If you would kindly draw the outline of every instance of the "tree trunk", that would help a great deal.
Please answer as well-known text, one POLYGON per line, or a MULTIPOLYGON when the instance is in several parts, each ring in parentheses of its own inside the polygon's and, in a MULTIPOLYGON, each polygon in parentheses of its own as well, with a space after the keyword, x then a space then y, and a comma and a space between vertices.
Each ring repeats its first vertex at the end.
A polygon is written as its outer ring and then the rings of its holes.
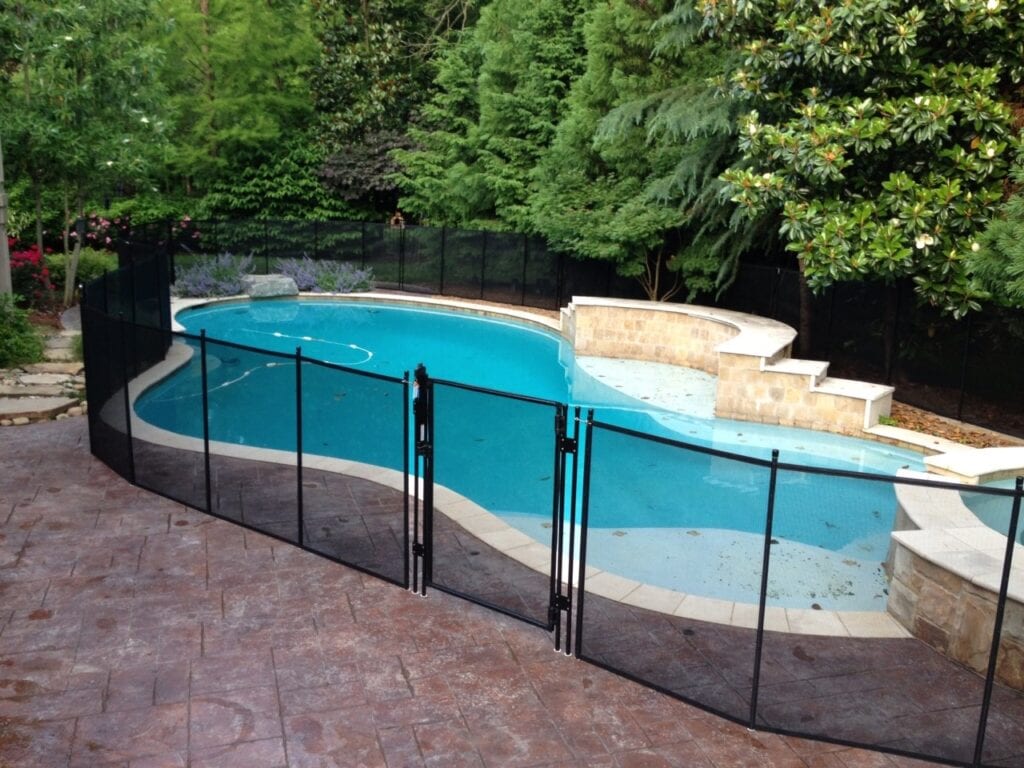
POLYGON ((7 240, 7 198, 4 185, 4 168, 2 144, 0 144, 0 295, 13 294, 13 287, 10 266, 10 258, 7 240))
MULTIPOLYGON (((72 253, 66 259, 64 298, 64 306, 68 308, 72 304, 75 293, 75 283, 84 234, 79 228, 72 253)), ((85 215, 84 194, 80 188, 76 195, 77 221, 84 221, 85 215)))
POLYGON ((42 190, 41 185, 37 182, 33 182, 33 191, 35 206, 35 231, 36 241, 40 254, 44 253, 42 211, 42 190))
POLYGON ((798 260, 799 272, 799 317, 797 343, 798 355, 803 358, 809 358, 813 353, 813 294, 804 275, 804 265, 802 260, 798 260))

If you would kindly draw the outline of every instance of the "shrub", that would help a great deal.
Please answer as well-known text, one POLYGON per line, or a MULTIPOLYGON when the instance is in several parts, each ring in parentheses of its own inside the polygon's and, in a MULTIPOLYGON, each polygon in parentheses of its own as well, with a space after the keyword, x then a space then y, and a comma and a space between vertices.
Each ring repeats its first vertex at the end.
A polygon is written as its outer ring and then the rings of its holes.
POLYGON ((317 262, 306 256, 300 258, 277 259, 274 266, 275 271, 294 280, 299 291, 313 291, 317 289, 317 262))
POLYGON ((371 290, 372 285, 372 271, 368 269, 360 269, 347 262, 323 261, 317 263, 316 285, 319 290, 336 293, 346 293, 371 290))
MULTIPOLYGON (((108 251, 89 248, 83 248, 80 253, 79 262, 76 274, 76 283, 87 283, 118 267, 118 259, 116 254, 108 251)), ((49 271, 50 281, 54 291, 63 292, 65 281, 67 257, 62 253, 51 253, 45 255, 45 263, 49 271)))
POLYGON ((275 271, 292 278, 300 291, 344 293, 370 290, 372 286, 372 270, 356 268, 352 263, 332 261, 316 261, 306 256, 299 258, 280 259, 275 264, 275 271))
POLYGON ((225 253, 212 258, 198 261, 191 265, 177 270, 177 278, 173 288, 174 295, 181 297, 207 297, 236 295, 242 293, 242 277, 253 272, 253 263, 252 256, 238 257, 225 253))
POLYGON ((14 295, 0 295, 0 368, 7 368, 41 360, 44 346, 43 341, 35 327, 29 321, 27 311, 18 307, 14 295))
POLYGON ((37 245, 33 244, 26 248, 18 249, 16 241, 9 237, 11 275, 13 291, 19 298, 18 302, 19 306, 41 309, 47 309, 53 305, 55 297, 48 268, 37 245))

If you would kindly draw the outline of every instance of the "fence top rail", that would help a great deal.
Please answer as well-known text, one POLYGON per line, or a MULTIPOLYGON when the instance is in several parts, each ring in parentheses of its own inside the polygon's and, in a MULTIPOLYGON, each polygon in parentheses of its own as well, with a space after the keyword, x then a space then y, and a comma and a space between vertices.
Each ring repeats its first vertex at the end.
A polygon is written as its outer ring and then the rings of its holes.
POLYGON ((431 378, 430 380, 433 384, 483 394, 556 408, 556 409, 567 408, 567 404, 556 401, 522 394, 499 390, 448 380, 431 378))
MULTIPOLYGON (((776 466, 780 472, 794 472, 884 483, 961 491, 1010 498, 1016 497, 1019 493, 1014 489, 972 485, 968 485, 949 479, 931 479, 820 467, 779 461, 776 466)), ((708 447, 684 441, 646 433, 597 420, 590 420, 595 428, 618 433, 644 440, 703 454, 758 466, 771 467, 772 460, 759 458, 708 447)))

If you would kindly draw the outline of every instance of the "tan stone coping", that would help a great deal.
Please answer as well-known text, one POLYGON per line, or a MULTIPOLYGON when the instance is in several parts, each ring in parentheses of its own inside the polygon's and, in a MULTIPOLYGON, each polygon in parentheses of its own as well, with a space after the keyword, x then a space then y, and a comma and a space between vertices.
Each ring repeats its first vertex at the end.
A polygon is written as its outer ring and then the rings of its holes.
POLYGON ((731 326, 740 333, 718 346, 716 351, 772 359, 776 357, 791 344, 797 332, 789 326, 772 319, 735 311, 703 306, 651 301, 572 296, 572 305, 579 307, 597 307, 642 309, 646 311, 680 314, 731 326))
MULTIPOLYGON (((670 615, 746 628, 757 628, 757 605, 696 596, 649 585, 589 566, 586 572, 586 588, 589 593, 627 604, 670 615)), ((435 485, 434 496, 435 508, 485 543, 514 560, 547 576, 550 570, 551 550, 465 497, 443 486, 435 485)), ((856 637, 908 637, 909 633, 889 615, 881 612, 853 612, 767 607, 764 624, 767 630, 799 634, 856 637)), ((133 438, 177 449, 202 453, 203 439, 183 435, 159 428, 145 421, 134 412, 134 403, 141 394, 190 361, 195 351, 190 346, 176 342, 171 345, 164 360, 129 382, 133 438)), ((303 453, 303 466, 366 479, 400 491, 405 490, 405 477, 401 471, 358 462, 303 453)), ((293 452, 212 441, 209 449, 216 455, 296 466, 296 456, 293 452)), ((115 397, 111 401, 117 408, 122 398, 115 397)))
POLYGON ((956 449, 948 451, 942 455, 927 457, 924 462, 931 472, 946 476, 970 484, 981 484, 1003 479, 1024 476, 1024 447, 1007 447, 973 448, 957 445, 956 449))
MULTIPOLYGON (((1007 546, 1007 537, 982 523, 961 499, 960 490, 971 490, 969 485, 950 480, 948 488, 896 484, 896 496, 901 509, 917 530, 894 531, 891 536, 896 542, 925 560, 971 584, 998 594, 1007 546)), ((1009 590, 1010 599, 1024 603, 1024 546, 1015 543, 1009 590)), ((899 469, 897 475, 901 477, 935 480, 934 474, 899 469)))
MULTIPOLYGON (((454 309, 473 314, 500 319, 512 319, 537 326, 560 334, 561 328, 559 322, 528 311, 464 301, 403 294, 379 292, 358 292, 354 293, 303 293, 296 297, 285 297, 302 301, 337 301, 386 303, 427 309, 450 310, 454 309)), ((177 313, 185 309, 227 303, 246 303, 267 299, 252 299, 244 295, 219 298, 171 298, 172 329, 181 332, 186 330, 176 319, 177 313)))

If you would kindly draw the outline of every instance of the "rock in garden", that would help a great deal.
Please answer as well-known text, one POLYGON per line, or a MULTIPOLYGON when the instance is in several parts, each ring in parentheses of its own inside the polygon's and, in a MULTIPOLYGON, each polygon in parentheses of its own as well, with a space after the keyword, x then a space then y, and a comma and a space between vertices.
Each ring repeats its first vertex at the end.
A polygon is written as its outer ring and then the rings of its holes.
POLYGON ((280 275, 247 275, 242 278, 243 289, 247 295, 253 298, 263 298, 298 295, 299 291, 295 282, 291 277, 280 275))

